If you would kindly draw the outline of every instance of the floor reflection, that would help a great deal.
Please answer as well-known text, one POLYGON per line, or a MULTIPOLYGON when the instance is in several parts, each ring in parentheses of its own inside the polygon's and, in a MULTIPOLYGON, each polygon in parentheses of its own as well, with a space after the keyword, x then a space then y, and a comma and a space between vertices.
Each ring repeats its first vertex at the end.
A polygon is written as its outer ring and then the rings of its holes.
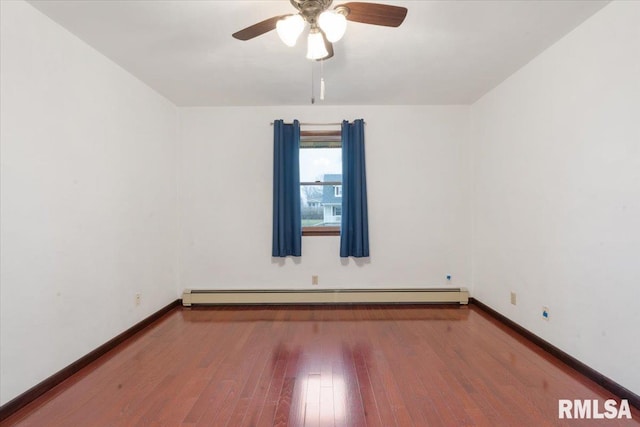
POLYGON ((311 374, 301 377, 298 388, 299 398, 303 403, 297 407, 298 413, 295 418, 303 420, 304 425, 319 425, 323 426, 334 425, 346 425, 346 398, 345 381, 340 375, 332 375, 328 381, 323 381, 322 374, 311 374))
POLYGON ((277 371, 284 368, 285 372, 282 389, 278 401, 275 420, 288 425, 321 426, 337 426, 360 425, 364 424, 364 413, 361 402, 373 399, 367 377, 367 369, 374 369, 375 365, 370 357, 371 351, 370 347, 361 343, 324 343, 320 345, 314 341, 291 348, 281 342, 271 352, 271 375, 279 375, 277 371))

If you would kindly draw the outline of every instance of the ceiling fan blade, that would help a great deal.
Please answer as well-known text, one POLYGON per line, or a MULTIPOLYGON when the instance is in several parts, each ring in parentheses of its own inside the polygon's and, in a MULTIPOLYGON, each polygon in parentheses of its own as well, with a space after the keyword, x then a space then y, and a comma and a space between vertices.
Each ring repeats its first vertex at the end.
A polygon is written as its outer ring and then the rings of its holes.
POLYGON ((287 15, 282 15, 270 18, 255 24, 241 30, 231 35, 234 37, 234 38, 245 41, 256 37, 275 29, 276 27, 277 21, 287 15))
POLYGON ((349 8, 349 14, 345 17, 350 21, 383 26, 393 27, 397 27, 401 25, 405 18, 407 13, 407 8, 401 7, 374 3, 360 2, 352 2, 338 5, 349 8))

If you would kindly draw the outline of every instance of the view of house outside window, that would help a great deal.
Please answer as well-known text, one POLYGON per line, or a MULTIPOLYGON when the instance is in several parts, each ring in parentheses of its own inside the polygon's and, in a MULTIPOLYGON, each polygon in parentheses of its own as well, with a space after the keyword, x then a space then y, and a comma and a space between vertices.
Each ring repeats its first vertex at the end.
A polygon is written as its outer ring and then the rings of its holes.
POLYGON ((300 195, 302 224, 303 227, 340 227, 342 204, 342 169, 341 148, 300 148, 300 171, 301 191, 300 195))

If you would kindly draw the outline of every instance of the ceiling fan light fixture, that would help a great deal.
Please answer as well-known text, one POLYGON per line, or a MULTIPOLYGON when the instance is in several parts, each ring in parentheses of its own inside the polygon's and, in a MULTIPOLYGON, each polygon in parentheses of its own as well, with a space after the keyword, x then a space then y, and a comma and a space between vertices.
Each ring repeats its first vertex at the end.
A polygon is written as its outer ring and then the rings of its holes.
POLYGON ((339 41, 345 33, 347 25, 347 21, 344 14, 334 10, 328 10, 323 12, 322 12, 318 18, 318 24, 325 34, 328 41, 333 43, 339 41))
POLYGON ((329 54, 326 48, 323 36, 322 35, 318 28, 312 28, 309 33, 307 47, 307 53, 306 58, 312 60, 318 60, 324 58, 329 54))
POLYGON ((295 46, 297 40, 304 29, 305 25, 305 22, 303 18, 300 14, 296 14, 285 17, 277 21, 276 26, 276 31, 280 38, 287 46, 291 47, 295 46))

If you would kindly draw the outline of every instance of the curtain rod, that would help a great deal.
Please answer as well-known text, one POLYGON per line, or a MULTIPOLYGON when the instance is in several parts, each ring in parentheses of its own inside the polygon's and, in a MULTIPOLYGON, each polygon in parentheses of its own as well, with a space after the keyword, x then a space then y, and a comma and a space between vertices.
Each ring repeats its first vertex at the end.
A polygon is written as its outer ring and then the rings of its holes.
MULTIPOLYGON (((340 122, 337 123, 299 123, 300 126, 339 126, 343 124, 340 122)), ((274 125, 274 122, 270 122, 270 125, 274 125)), ((293 124, 291 123, 283 123, 286 124, 293 124)), ((363 123, 366 124, 366 122, 363 123)))

